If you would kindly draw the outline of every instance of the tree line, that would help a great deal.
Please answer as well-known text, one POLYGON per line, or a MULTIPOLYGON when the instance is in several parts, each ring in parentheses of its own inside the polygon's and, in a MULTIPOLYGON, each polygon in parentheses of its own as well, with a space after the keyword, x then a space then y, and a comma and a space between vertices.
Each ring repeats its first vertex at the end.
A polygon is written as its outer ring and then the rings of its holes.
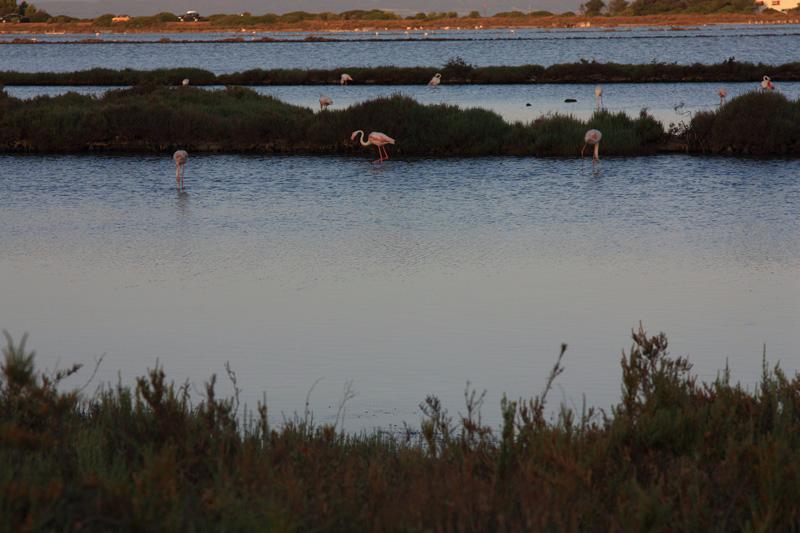
POLYGON ((625 0, 587 0, 581 7, 581 13, 590 16, 596 16, 605 14, 616 15, 631 15, 636 16, 669 13, 732 13, 753 12, 758 8, 753 0, 635 0, 631 1, 625 0))

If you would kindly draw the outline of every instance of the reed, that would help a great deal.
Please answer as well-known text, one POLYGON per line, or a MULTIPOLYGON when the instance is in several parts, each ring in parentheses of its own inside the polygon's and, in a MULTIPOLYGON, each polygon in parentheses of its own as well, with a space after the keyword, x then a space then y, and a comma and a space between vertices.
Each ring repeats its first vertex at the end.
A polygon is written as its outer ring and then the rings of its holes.
POLYGON ((227 369, 235 392, 231 398, 217 398, 213 376, 205 386, 204 397, 193 401, 188 384, 176 387, 158 366, 136 381, 135 386, 105 386, 92 396, 65 390, 63 382, 77 367, 53 374, 37 372, 33 353, 8 338, 0 383, 0 502, 4 530, 450 530, 793 530, 800 518, 800 380, 764 363, 760 384, 752 391, 732 382, 727 368, 712 382, 700 383, 687 359, 670 357, 665 335, 649 336, 641 327, 633 332, 631 349, 621 358, 621 399, 607 412, 562 406, 549 416, 548 392, 563 369, 564 347, 540 395, 530 399, 503 399, 500 406, 503 423, 497 429, 481 423, 483 396, 467 387, 463 414, 450 415, 434 395, 421 404, 422 422, 398 437, 382 433, 348 434, 335 425, 315 425, 308 416, 297 416, 278 426, 270 426, 266 404, 242 412, 235 373, 227 369))

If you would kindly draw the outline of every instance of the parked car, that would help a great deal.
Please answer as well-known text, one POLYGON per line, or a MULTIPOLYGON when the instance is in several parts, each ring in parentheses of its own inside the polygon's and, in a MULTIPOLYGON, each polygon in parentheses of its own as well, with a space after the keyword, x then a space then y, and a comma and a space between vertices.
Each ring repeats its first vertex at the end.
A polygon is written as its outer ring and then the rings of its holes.
POLYGON ((200 14, 196 11, 188 11, 183 15, 179 16, 179 20, 182 22, 196 22, 201 20, 200 14))

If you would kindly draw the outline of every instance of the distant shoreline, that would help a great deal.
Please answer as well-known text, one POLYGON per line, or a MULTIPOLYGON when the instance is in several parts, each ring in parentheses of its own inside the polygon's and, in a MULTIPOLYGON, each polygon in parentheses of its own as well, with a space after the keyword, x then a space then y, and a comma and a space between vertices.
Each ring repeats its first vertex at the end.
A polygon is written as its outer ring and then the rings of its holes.
POLYGON ((606 29, 640 27, 674 27, 678 31, 687 27, 708 25, 771 24, 800 24, 800 15, 774 14, 684 14, 637 16, 569 16, 460 18, 428 20, 413 20, 409 19, 369 21, 365 20, 309 20, 292 23, 255 24, 244 26, 210 22, 160 23, 148 26, 134 26, 123 23, 107 26, 97 26, 91 21, 52 23, 17 23, 0 25, 0 34, 56 34, 60 33, 83 34, 139 34, 143 33, 166 34, 185 33, 256 32, 343 32, 418 31, 451 31, 483 29, 542 29, 601 28, 606 29))

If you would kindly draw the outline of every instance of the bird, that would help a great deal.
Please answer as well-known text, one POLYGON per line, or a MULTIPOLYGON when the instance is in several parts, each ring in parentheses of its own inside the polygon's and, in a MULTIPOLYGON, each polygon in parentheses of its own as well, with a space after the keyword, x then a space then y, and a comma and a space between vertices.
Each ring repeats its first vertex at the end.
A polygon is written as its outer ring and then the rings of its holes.
POLYGON ((324 110, 325 109, 329 106, 333 104, 333 100, 328 96, 324 95, 320 95, 319 101, 320 105, 320 110, 324 110))
POLYGON ((598 110, 602 109, 603 105, 602 98, 603 100, 603 90, 602 86, 597 86, 595 87, 596 109, 598 110))
POLYGON ((348 74, 346 73, 342 73, 340 79, 340 85, 347 85, 348 83, 353 81, 353 78, 348 74))
POLYGON ((766 91, 775 89, 774 88, 774 86, 769 76, 765 75, 762 80, 761 85, 762 89, 766 91))
POLYGON ((718 93, 720 100, 720 105, 724 105, 727 95, 727 90, 723 88, 718 89, 718 93))
POLYGON ((381 162, 390 159, 384 145, 389 144, 395 144, 395 140, 384 133, 378 132, 371 132, 368 136, 366 141, 364 141, 364 130, 356 130, 351 135, 351 140, 355 140, 360 133, 360 142, 362 146, 375 145, 379 154, 379 159, 373 162, 381 162))
POLYGON ((183 190, 183 182, 184 168, 188 160, 188 153, 184 150, 177 150, 173 156, 176 166, 176 183, 178 190, 183 190))
POLYGON ((191 81, 187 78, 182 80, 182 86, 189 86, 190 82, 191 81))
POLYGON ((434 77, 429 81, 428 85, 432 87, 437 87, 441 82, 441 75, 442 74, 438 73, 434 75, 434 77))
POLYGON ((599 145, 602 138, 602 134, 599 130, 593 129, 589 129, 585 134, 584 139, 585 143, 581 151, 581 157, 584 157, 585 150, 588 145, 593 145, 594 149, 593 162, 599 162, 599 145))

